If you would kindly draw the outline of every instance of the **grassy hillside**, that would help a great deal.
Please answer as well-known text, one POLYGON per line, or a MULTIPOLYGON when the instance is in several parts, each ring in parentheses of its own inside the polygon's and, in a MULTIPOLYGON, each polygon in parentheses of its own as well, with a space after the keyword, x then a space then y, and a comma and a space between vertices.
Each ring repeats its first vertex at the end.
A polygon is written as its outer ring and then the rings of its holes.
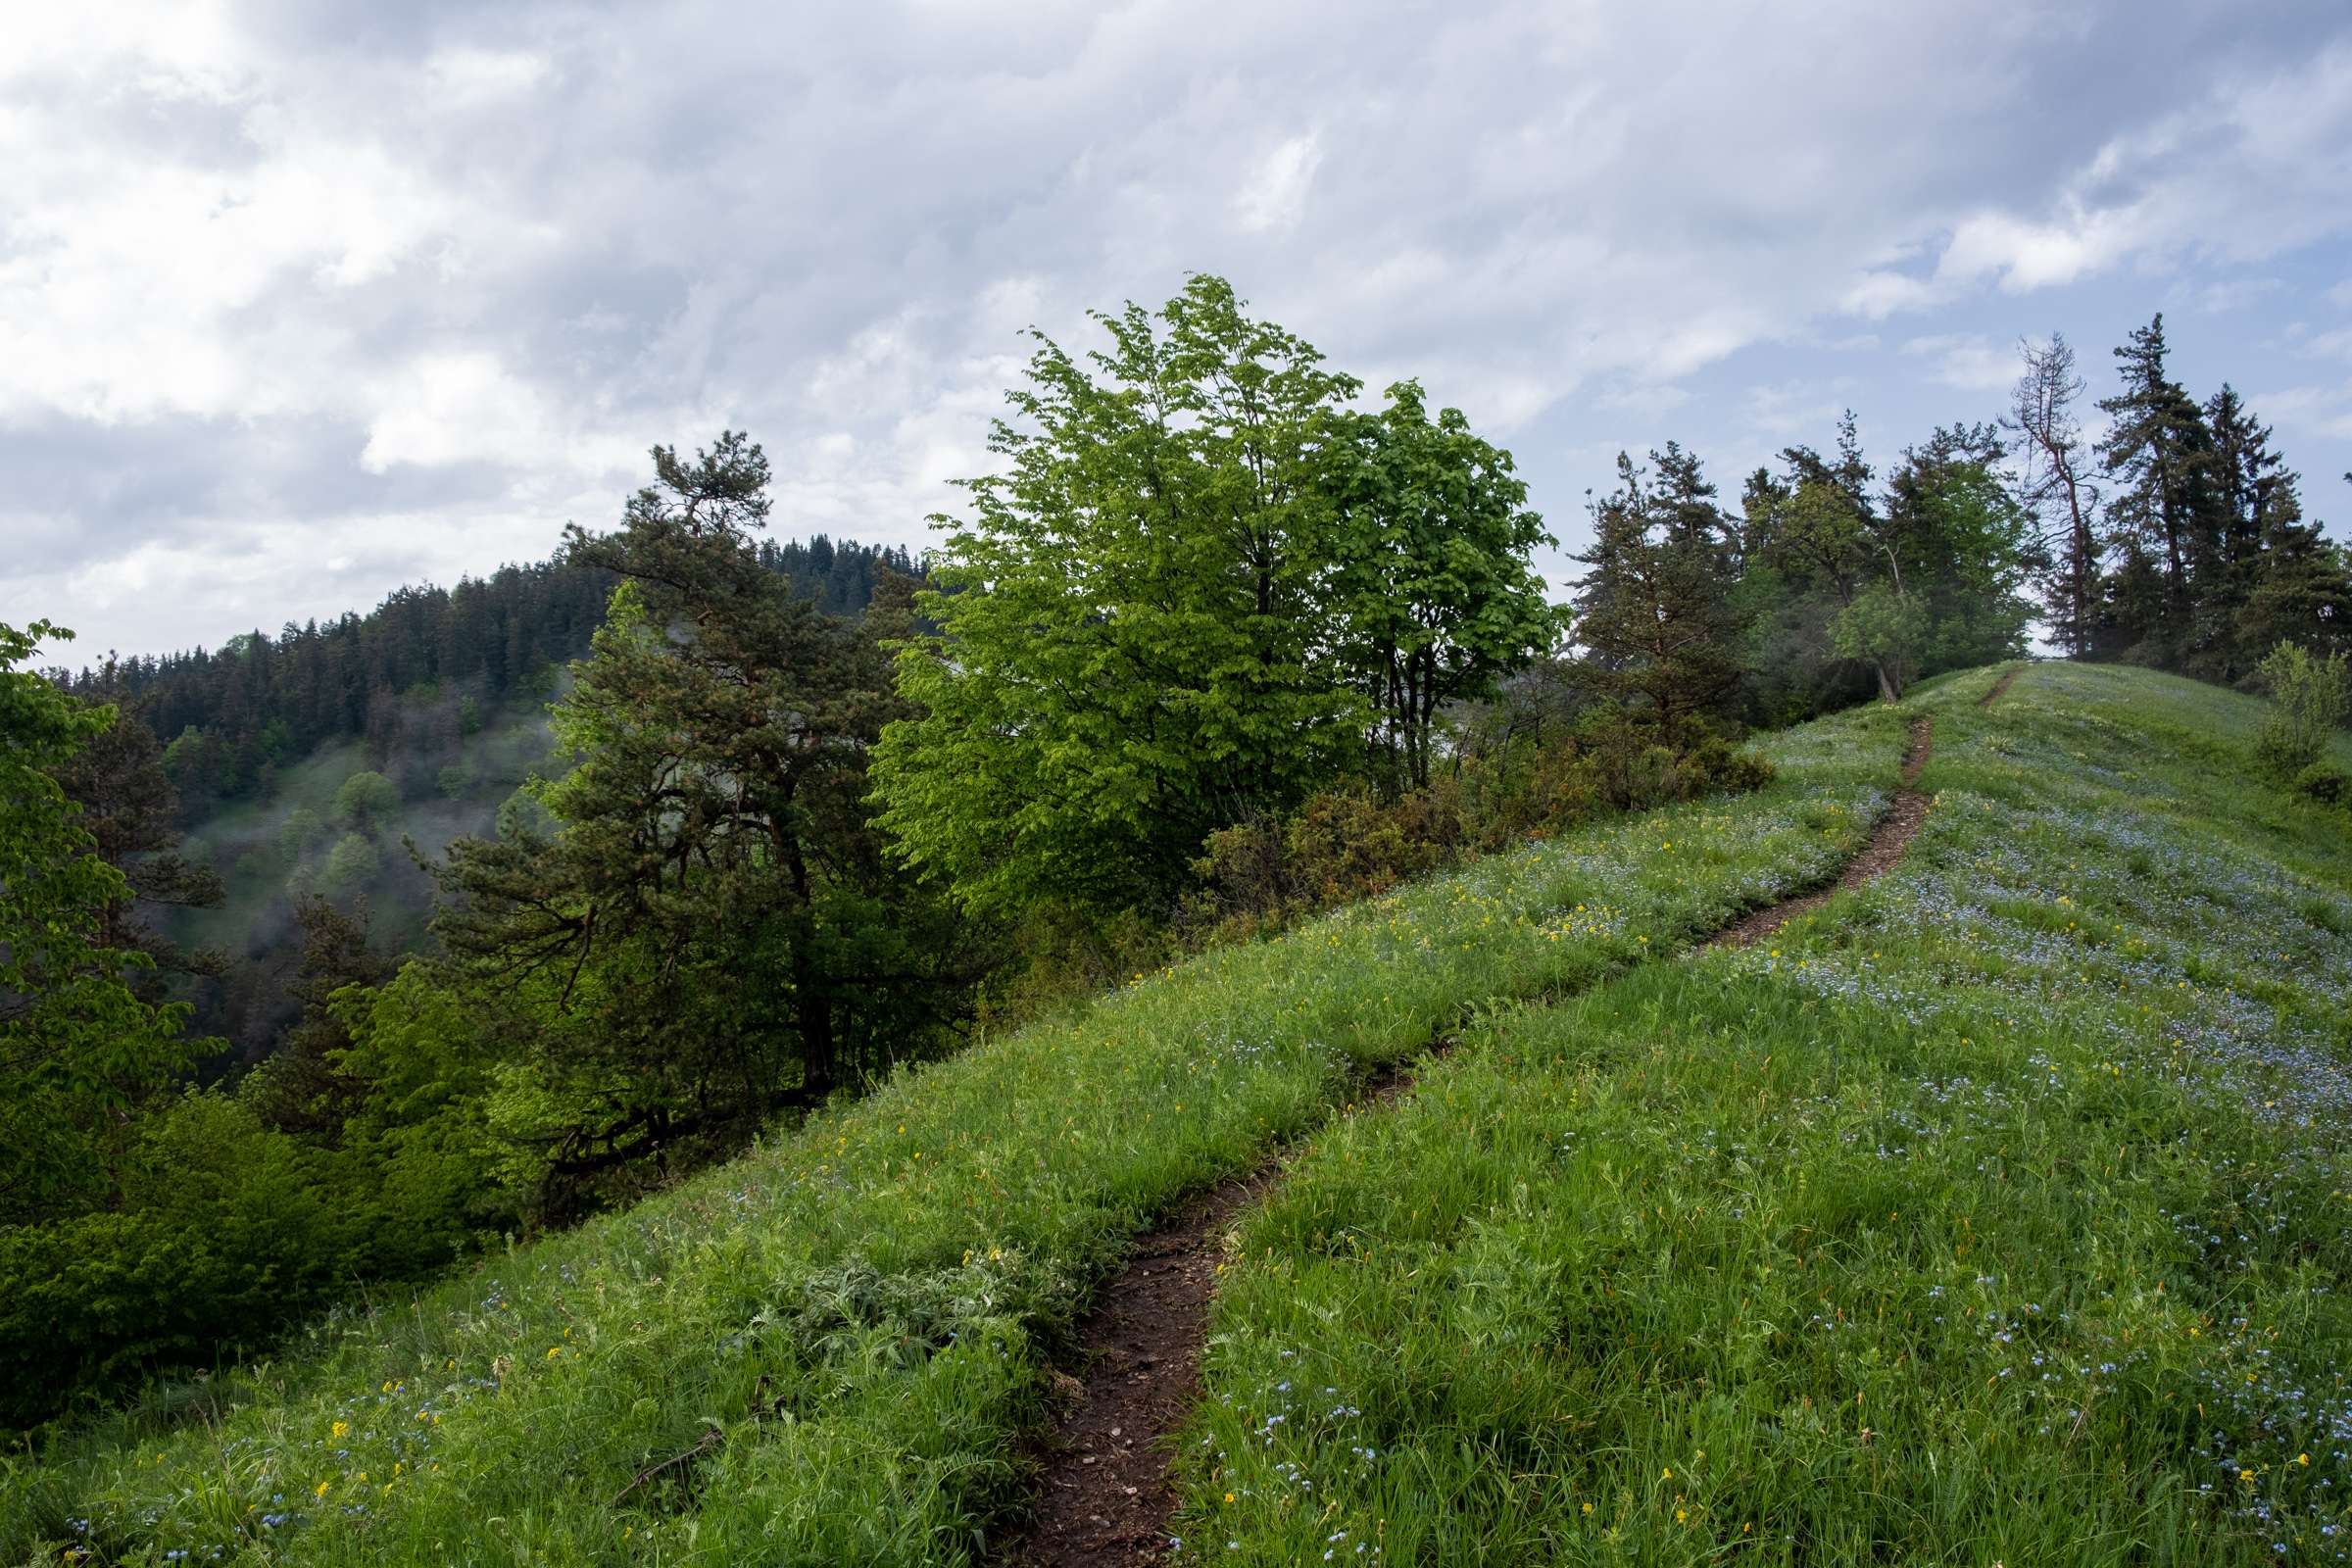
POLYGON ((1019 1436, 1036 1428, 1069 1323, 1125 1240, 1181 1195, 1314 1132, 1292 1175, 1250 1221, 1218 1311, 1203 1416, 1186 1443, 1186 1556, 1232 1562, 1362 1561, 2249 1561, 2332 1552, 2352 1426, 2335 1370, 2352 1177, 2336 1170, 2346 1113, 2352 873, 2342 821, 2243 781, 2252 704, 2157 675, 2037 666, 1993 710, 1976 708, 1990 672, 1775 737, 1781 780, 1760 795, 1603 825, 1151 977, 1072 1021, 1025 1031, 926 1069, 639 1208, 501 1258, 416 1298, 353 1304, 270 1366, 220 1377, 0 1465, 0 1558, 342 1562, 965 1562, 1025 1501, 1019 1436), (1762 950, 1681 956, 1738 911, 1825 879, 1868 834, 1917 710, 1936 715, 1936 809, 1903 867, 1762 950), (1365 1074, 1463 1033, 1397 1107, 1330 1123, 1365 1074))
POLYGON ((2288 804, 2244 777, 2254 704, 2169 678, 2112 669, 2038 666, 1986 710, 1970 676, 1922 701, 1936 711, 1936 810, 1896 873, 1765 947, 1649 967, 1567 1002, 1499 1010, 1396 1112, 1335 1128, 1248 1226, 1215 1320, 1207 1407, 1190 1446, 1190 1530, 1226 1562, 1392 1561, 2206 1563, 2342 1560, 2352 1520, 2352 1303, 2341 1294, 2352 1265, 2352 864, 2344 818, 2288 804))

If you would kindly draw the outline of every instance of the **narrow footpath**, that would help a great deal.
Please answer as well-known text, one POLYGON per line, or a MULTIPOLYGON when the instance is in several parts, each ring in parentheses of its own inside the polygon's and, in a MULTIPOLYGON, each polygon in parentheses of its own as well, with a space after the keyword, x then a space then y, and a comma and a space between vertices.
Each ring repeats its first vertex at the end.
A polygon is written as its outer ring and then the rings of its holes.
MULTIPOLYGON (((1037 1507, 1026 1531, 994 1555, 995 1562, 1026 1568, 1129 1568, 1165 1561, 1177 1497, 1170 1482, 1173 1438, 1198 1396, 1200 1365, 1218 1267, 1229 1254, 1234 1218, 1279 1179, 1284 1151, 1254 1171, 1214 1188, 1186 1203, 1167 1224, 1138 1239, 1125 1268, 1109 1282, 1080 1327, 1084 1377, 1068 1379, 1073 1396, 1045 1449, 1037 1507)), ((1837 893, 1866 884, 1894 867, 1928 816, 1931 798, 1915 786, 1932 753, 1931 719, 1914 719, 1896 795, 1867 845, 1829 886, 1751 912, 1693 949, 1749 946, 1825 904, 1837 893)), ((1400 1070, 1370 1087, 1340 1114, 1352 1115, 1386 1104, 1411 1089, 1410 1072, 1400 1070)), ((1987 707, 2005 692, 2019 670, 2012 667, 1979 702, 1987 707)))

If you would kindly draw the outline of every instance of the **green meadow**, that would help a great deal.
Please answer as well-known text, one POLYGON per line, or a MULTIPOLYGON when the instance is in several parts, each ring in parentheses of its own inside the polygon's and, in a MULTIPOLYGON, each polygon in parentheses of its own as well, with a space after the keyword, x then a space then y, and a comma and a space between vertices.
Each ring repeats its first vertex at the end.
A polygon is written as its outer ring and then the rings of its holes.
POLYGON ((0 1558, 24 1562, 965 1563, 1018 1524, 1072 1325, 1130 1239, 1191 1192, 1288 1151, 1286 1176, 1241 1223, 1210 1333, 1202 1406, 1180 1442, 1179 1562, 2328 1562, 2344 1540, 2352 1405, 2339 1374, 2352 1206, 2340 1144, 2352 1117, 2352 863, 2343 816, 2248 782, 2252 701, 2144 671, 2039 664, 1986 710, 1987 669, 1771 737, 1778 779, 1761 792, 1600 823, 1134 981, 1089 1007, 922 1066, 636 1208, 483 1260, 428 1290, 359 1297, 262 1363, 177 1384, 0 1460, 0 1558), (1828 880, 1860 846, 1892 791, 1909 721, 1935 718, 1929 823, 1895 871, 1751 951, 1693 950, 1738 913, 1828 880), (1419 1060, 1414 1092, 1365 1115, 1334 1117, 1374 1073, 1419 1060))
POLYGON ((1644 966, 1573 997, 1498 1007, 1393 1112, 1335 1125, 1244 1227, 1213 1324, 1206 1403, 1185 1446, 1187 1555, 1213 1562, 2199 1564, 2341 1561, 2352 1546, 2352 1304, 2342 1293, 2351 1259, 2352 860, 2344 818, 2250 787, 2242 762, 2258 705, 2172 678, 2109 668, 2040 665, 1984 710, 1988 672, 1955 678, 1917 702, 1936 716, 1930 819, 1895 871, 1761 947, 1644 966))

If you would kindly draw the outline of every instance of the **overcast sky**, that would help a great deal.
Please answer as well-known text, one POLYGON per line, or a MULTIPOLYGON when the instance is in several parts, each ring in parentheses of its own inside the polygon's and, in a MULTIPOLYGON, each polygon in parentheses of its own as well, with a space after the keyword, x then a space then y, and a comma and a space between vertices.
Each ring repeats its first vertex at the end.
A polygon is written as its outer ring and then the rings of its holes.
POLYGON ((657 441, 693 445, 732 425, 763 441, 778 473, 777 529, 922 546, 951 477, 973 472, 1029 325, 1083 343, 1087 308, 1163 299, 1205 269, 1376 388, 1408 373, 1515 452, 1553 529, 1573 546, 1616 451, 1682 439, 1734 499, 1742 473, 1792 440, 1827 445, 1846 405, 1881 463, 1937 423, 2000 411, 2021 333, 2068 332, 2098 393, 2112 387, 2108 349, 2160 309, 2192 391, 2231 380, 2276 426, 2318 516, 2352 517, 2352 7, 2316 3, 1673 4, 1144 3, 544 6, 287 2, 269 6, 12 6, 0 68, 0 620, 53 619, 81 631, 72 656, 160 651, 374 604, 388 589, 549 555, 564 520, 610 524, 657 441))

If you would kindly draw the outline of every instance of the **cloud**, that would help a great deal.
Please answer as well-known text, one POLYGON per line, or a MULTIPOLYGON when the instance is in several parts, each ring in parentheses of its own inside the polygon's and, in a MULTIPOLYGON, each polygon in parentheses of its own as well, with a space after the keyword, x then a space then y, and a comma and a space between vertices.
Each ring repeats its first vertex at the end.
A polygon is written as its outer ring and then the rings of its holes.
MULTIPOLYGON (((776 462, 779 526, 918 545, 975 468, 1036 327, 1086 348, 1089 309, 1166 299, 1190 270, 1214 270, 1374 389, 1408 374, 1512 445, 1544 510, 1571 522, 1597 453, 1681 437, 1723 472, 1785 440, 1817 440, 1849 402, 1893 440, 1994 389, 2001 343, 2058 320, 2138 320, 2154 300, 2229 301, 2228 375, 2302 388, 2312 373, 2282 326, 2342 277, 2340 256, 2311 275, 2352 212, 2352 20, 2322 0, 2288 0, 2253 19, 2189 0, 2041 11, 1993 3, 1892 9, 1840 0, 1747 12, 1678 0, 1647 8, 1320 0, 1271 9, 1231 0, 1040 1, 1013 9, 819 0, 780 30, 741 4, 679 0, 650 8, 250 3, 22 18, 0 72, 0 449, 17 483, 0 515, 0 608, 77 620, 124 647, 201 642, 548 549, 564 519, 608 521, 642 474, 644 447, 748 427, 776 462)), ((2352 460, 2298 451, 2307 472, 2352 460)))
POLYGON ((2014 295, 2073 284, 2133 263, 2161 265, 2191 254, 2236 265, 2270 256, 2340 229, 2340 213, 2352 189, 2352 47, 2339 40, 2312 56, 2226 74, 2188 105, 2105 139, 2089 157, 2071 167, 2035 212, 2007 201, 1953 214, 1928 272, 1880 266, 1863 273, 1846 290, 1847 309, 1873 318, 1937 304, 1984 285, 2014 295))
POLYGON ((1252 232, 1286 229, 1299 222, 1321 155, 1317 138, 1312 134, 1288 138, 1273 149, 1259 164, 1235 196, 1235 217, 1242 229, 1252 232))
POLYGON ((1977 334, 1942 334, 1910 338, 1900 346, 1905 356, 1931 359, 1934 363, 1933 375, 1942 385, 1971 390, 2006 390, 2016 384, 2021 368, 2015 345, 1997 345, 1977 334))
POLYGON ((2249 404, 2282 432, 2295 435, 2314 435, 2339 440, 2352 440, 2352 385, 2319 386, 2307 384, 2261 392, 2248 399, 2249 404))

